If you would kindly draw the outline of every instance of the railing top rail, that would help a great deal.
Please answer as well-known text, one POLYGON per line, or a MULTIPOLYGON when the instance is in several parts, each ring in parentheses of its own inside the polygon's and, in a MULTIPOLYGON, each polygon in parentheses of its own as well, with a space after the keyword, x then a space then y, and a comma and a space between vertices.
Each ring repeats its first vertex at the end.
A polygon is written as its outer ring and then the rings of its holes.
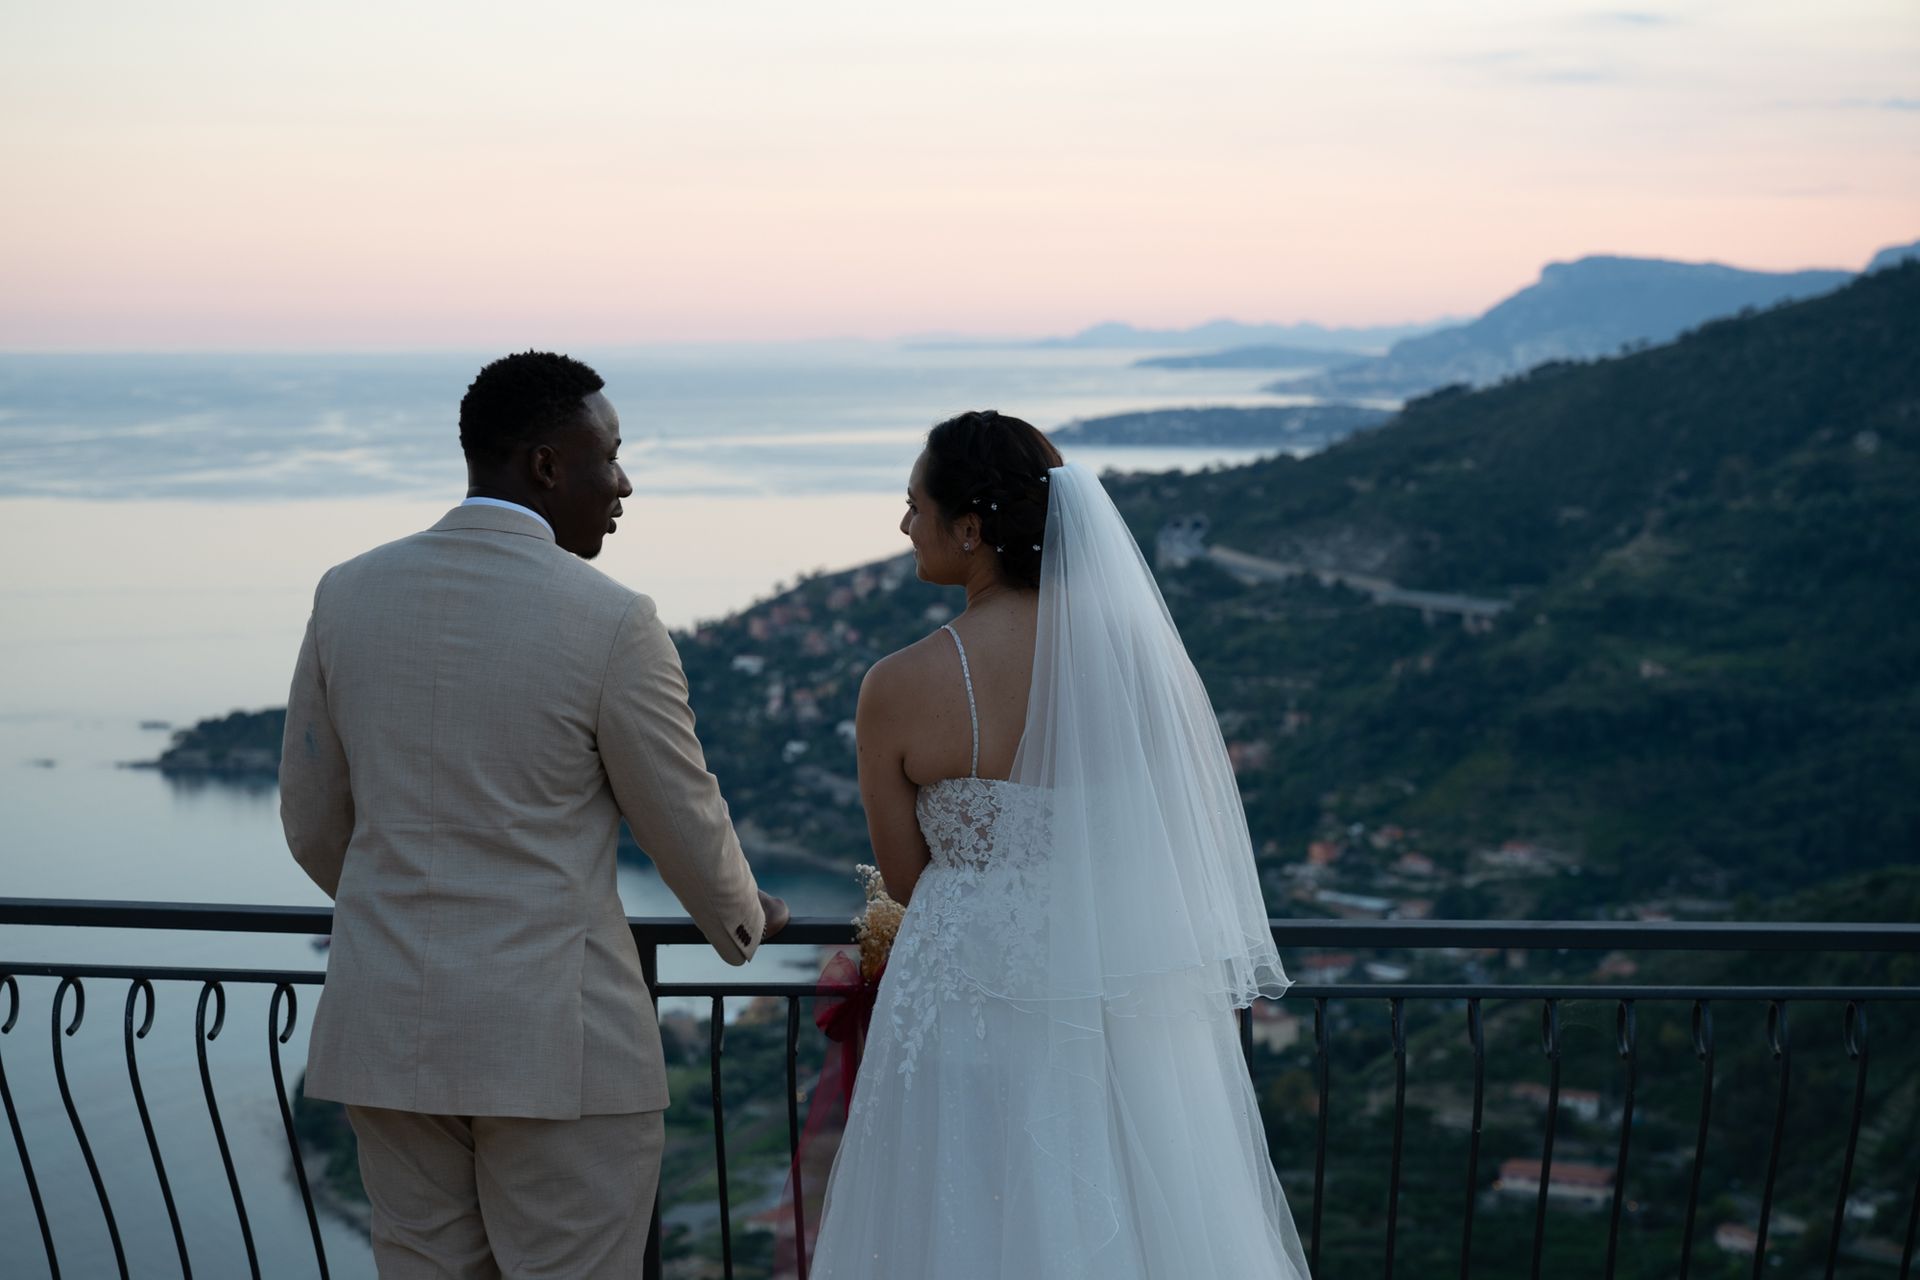
MULTIPOLYGON (((1276 918, 1270 922, 1276 942, 1283 947, 1327 948, 1657 950, 1816 952, 1920 952, 1920 924, 1880 922, 1669 922, 1450 920, 1337 920, 1276 918)), ((331 907, 0 897, 0 925, 132 928, 251 933, 325 934, 331 932, 331 907)), ((776 940, 782 944, 841 945, 853 942, 853 926, 839 918, 795 918, 776 940)), ((696 945, 705 942, 697 927, 686 917, 628 917, 636 935, 658 945, 696 945)))
MULTIPOLYGON (((1433 983, 1382 982, 1378 983, 1295 983, 1287 992, 1284 1003, 1297 1006, 1321 999, 1347 1000, 1396 999, 1445 1002, 1478 999, 1485 1003, 1514 1000, 1678 1002, 1704 1000, 1720 1003, 1788 1001, 1799 1003, 1852 1002, 1920 1002, 1920 986, 1830 986, 1673 984, 1433 983)), ((219 967, 76 964, 40 961, 12 963, 0 958, 0 974, 22 978, 75 978, 85 980, 134 980, 302 986, 320 985, 326 977, 323 970, 278 970, 219 967)), ((668 982, 654 986, 659 997, 806 998, 826 994, 817 983, 804 981, 668 982)))
MULTIPOLYGON (((332 932, 332 907, 0 897, 0 925, 21 925, 316 935, 332 932)), ((782 944, 813 945, 849 944, 855 939, 852 923, 836 918, 793 919, 776 940, 782 944)), ((627 917, 632 929, 657 945, 703 944, 707 941, 690 919, 685 917, 627 917)))

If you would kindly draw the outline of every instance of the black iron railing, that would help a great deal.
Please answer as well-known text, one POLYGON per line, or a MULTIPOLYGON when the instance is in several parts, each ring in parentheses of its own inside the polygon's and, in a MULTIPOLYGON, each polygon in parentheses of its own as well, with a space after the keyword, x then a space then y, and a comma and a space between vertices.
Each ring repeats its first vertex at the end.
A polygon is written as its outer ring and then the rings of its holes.
MULTIPOLYGON (((1828 1005, 1839 1009, 1838 1040, 1854 1070, 1823 1274, 1833 1278, 1840 1259, 1869 1088, 1869 1013, 1879 1008, 1909 1033, 1920 1018, 1920 985, 1634 984, 1545 982, 1331 982, 1296 985, 1285 1003, 1311 1009, 1314 1148, 1306 1247, 1318 1275, 1327 1203, 1335 1012, 1385 1004, 1393 1116, 1382 1233, 1384 1275, 1392 1278, 1400 1245, 1411 1007, 1458 1013, 1470 1051, 1472 1096, 1457 1227, 1460 1276, 1473 1273, 1475 1224, 1487 1176, 1481 1165, 1487 1086, 1489 1008, 1537 1004, 1548 1085, 1527 1273, 1541 1277, 1562 1096, 1563 1010, 1578 1001, 1610 1004, 1620 1089, 1602 1274, 1612 1280, 1618 1264, 1639 1088, 1641 1010, 1684 1008, 1701 1084, 1677 1274, 1691 1274, 1719 1060, 1714 1011, 1734 1004, 1765 1008, 1765 1046, 1775 1083, 1752 1257, 1752 1276, 1766 1275, 1793 1080, 1792 1010, 1828 1005)), ((330 1273, 319 1218, 304 1168, 280 1050, 295 1033, 301 987, 319 987, 325 975, 307 971, 0 962, 6 1005, 0 1027, 0 1091, 49 1273, 60 1275, 58 1249, 5 1066, 7 1038, 17 1034, 23 1012, 19 977, 56 980, 49 1015, 55 1080, 122 1276, 128 1274, 127 1251, 86 1125, 69 1085, 63 1045, 85 1018, 88 985, 124 984, 123 1037, 128 1082, 183 1274, 192 1274, 186 1234, 143 1088, 137 1047, 154 1025, 157 983, 197 985, 194 1026, 201 1087, 251 1273, 262 1273, 240 1171, 228 1143, 207 1051, 227 1022, 227 987, 269 988, 266 1042, 274 1089, 320 1275, 330 1273)), ((1821 957, 1920 952, 1920 925, 1392 921, 1273 921, 1274 936, 1285 953, 1307 948, 1430 954, 1450 948, 1558 953, 1567 951, 1773 953, 1821 957)), ((659 947, 705 943, 689 920, 630 919, 654 999, 688 998, 706 1001, 721 1271, 735 1274, 735 1239, 723 1087, 729 999, 785 1002, 785 1120, 790 1157, 798 1152, 802 1007, 815 988, 809 983, 661 983, 657 965, 659 947)), ((324 935, 332 929, 330 909, 0 898, 0 925, 324 935)), ((853 942, 849 924, 798 919, 777 939, 779 945, 842 946, 853 942)), ((1909 1152, 1911 1193, 1897 1275, 1910 1280, 1920 1216, 1920 1152, 1909 1152)), ((803 1194, 794 1194, 793 1274, 805 1276, 803 1194)), ((661 1223, 657 1203, 646 1274, 660 1275, 661 1223)), ((1254 1018, 1242 1015, 1242 1046, 1253 1060, 1254 1018)))

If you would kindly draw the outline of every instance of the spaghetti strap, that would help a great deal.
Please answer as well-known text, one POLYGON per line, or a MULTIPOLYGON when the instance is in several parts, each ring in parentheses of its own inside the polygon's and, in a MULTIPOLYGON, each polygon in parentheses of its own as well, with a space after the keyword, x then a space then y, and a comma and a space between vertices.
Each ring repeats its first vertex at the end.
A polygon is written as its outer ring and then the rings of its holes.
POLYGON ((966 652, 957 631, 948 623, 942 627, 952 638, 958 653, 968 698, 972 737, 971 763, 969 777, 978 777, 979 728, 977 710, 966 652))

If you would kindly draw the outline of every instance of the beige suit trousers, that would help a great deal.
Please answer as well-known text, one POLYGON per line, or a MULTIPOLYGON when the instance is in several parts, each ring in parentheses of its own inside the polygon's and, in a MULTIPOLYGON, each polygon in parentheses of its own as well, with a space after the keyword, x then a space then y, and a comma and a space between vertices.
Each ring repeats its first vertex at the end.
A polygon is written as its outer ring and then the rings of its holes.
POLYGON ((664 1112, 587 1115, 574 1120, 449 1116, 350 1105, 347 1112, 358 1139, 360 1169, 373 1213, 372 1245, 381 1280, 492 1280, 497 1277, 620 1280, 641 1275, 664 1143, 664 1112))

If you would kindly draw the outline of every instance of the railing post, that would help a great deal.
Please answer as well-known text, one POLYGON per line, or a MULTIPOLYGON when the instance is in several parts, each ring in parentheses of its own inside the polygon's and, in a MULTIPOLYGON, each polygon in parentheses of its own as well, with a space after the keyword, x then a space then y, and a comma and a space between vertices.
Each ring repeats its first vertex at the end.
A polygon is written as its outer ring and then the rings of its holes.
POLYGON ((1828 1249, 1824 1280, 1833 1280, 1845 1219, 1845 1212, 1849 1196, 1865 1102, 1868 1062, 1867 1017, 1865 1003, 1849 1001, 1845 1009, 1843 1029, 1845 1051, 1857 1064, 1851 1119, 1828 1249))
POLYGON ((76 1033, 83 1020, 86 1006, 84 985, 76 978, 69 976, 61 979, 52 1003, 52 1060, 60 1094, 99 1201, 113 1248, 119 1272, 123 1279, 129 1275, 125 1252, 115 1215, 94 1153, 72 1095, 65 1067, 61 1021, 66 992, 72 989, 76 1002, 73 1017, 63 1031, 68 1038, 76 1033))
POLYGON ((1920 1180, 1916 1180, 1915 1190, 1908 1220, 1899 1276, 1899 1280, 1910 1280, 1916 1245, 1916 1235, 1920 1233, 1920 1180))
POLYGON ((196 1010, 196 1049, 207 1108, 236 1210, 252 1276, 256 1280, 261 1276, 257 1252, 241 1188, 217 1102, 206 1046, 218 1037, 224 1024, 225 1002, 224 989, 219 981, 207 981, 203 986, 196 1010), (210 997, 215 1000, 215 1017, 210 1029, 206 1022, 207 1005, 210 997))
POLYGON ((1690 1175, 1687 1207, 1681 1245, 1679 1280, 1688 1280, 1712 1109, 1715 1053, 1711 1004, 1706 999, 1697 999, 1693 1005, 1691 1029, 1694 1051, 1702 1066, 1701 1100, 1694 1159, 1690 1175))
MULTIPOLYGON (((192 1271, 178 1210, 150 1116, 138 1070, 135 1043, 149 1034, 156 1011, 156 996, 150 980, 139 977, 130 984, 124 1011, 124 1041, 131 1088, 165 1205, 185 1280, 190 1280, 192 1271), (137 1030, 134 1025, 134 1012, 144 995, 144 1014, 137 1030)), ((276 1088, 279 1084, 278 1065, 276 1058, 276 1088)))
POLYGON ((1628 999, 1619 1002, 1616 1014, 1617 1051, 1624 1065, 1625 1082, 1618 1152, 1615 1173, 1604 1276, 1606 1280, 1613 1280, 1616 1271, 1619 1232, 1624 1201, 1637 1078, 1637 1028, 1634 1000, 1628 999))
POLYGON ((1406 1083, 1405 999, 1400 996, 1390 999, 1390 1030, 1395 1069, 1394 1115, 1390 1166, 1386 1236, 1385 1280, 1392 1280, 1395 1260, 1403 1153, 1406 1083))
POLYGON ((1467 1164, 1460 1274, 1461 1280, 1468 1280, 1470 1273, 1473 1228, 1478 1194, 1478 1160, 1482 1133, 1485 1073, 1485 1046, 1481 1001, 1479 997, 1470 997, 1467 1004, 1468 1034, 1473 1056, 1474 1079, 1469 1151, 1467 1164))
MULTIPOLYGON (((50 1273, 54 1280, 59 1280, 61 1273, 44 1203, 4 1068, 4 1052, 0 1050, 0 1095, 15 1142, 32 1203, 34 1208, 50 1273)), ((17 983, 12 974, 0 974, 0 985, 4 985, 9 1000, 7 1016, 0 1024, 0 1037, 10 1034, 17 1022, 20 1006, 20 997, 17 983)))
POLYGON ((710 1021, 710 1064, 717 1179, 719 1197, 722 1269, 724 1280, 733 1280, 730 1191, 728 1180, 722 1071, 722 1058, 724 1050, 724 996, 711 996, 710 1021))
POLYGON ((799 997, 790 995, 787 1000, 786 1053, 786 1074, 790 1161, 796 1257, 796 1273, 798 1280, 808 1280, 808 1254, 805 1219, 805 1193, 799 1152, 798 1077, 799 997))
POLYGON ((321 1280, 329 1280, 330 1271, 283 1078, 280 1047, 291 1039, 297 1019, 297 998, 291 983, 277 983, 270 1002, 267 1031, 274 1086, 292 1161, 307 1219, 321 1280), (283 1027, 281 1024, 280 1010, 284 1001, 286 1011, 283 1027))
POLYGON ((1326 1019, 1327 997, 1316 997, 1314 1003, 1314 1027, 1318 1081, 1318 1101, 1314 1185, 1314 1198, 1309 1251, 1310 1271, 1317 1275, 1320 1269, 1319 1263, 1325 1193, 1325 1166, 1328 1128, 1329 1064, 1326 1019))
POLYGON ((1545 1000, 1542 1015, 1542 1048, 1550 1063, 1545 1135, 1535 1218, 1530 1275, 1533 1280, 1540 1280, 1543 1256, 1545 1224, 1550 1192, 1552 1163, 1557 1126, 1561 1070, 1561 1055, 1558 1001, 1552 997, 1545 1000))
POLYGON ((1788 1106, 1791 1066, 1787 1005, 1785 1001, 1772 1001, 1769 1006, 1766 1032, 1770 1053, 1780 1064, 1780 1083, 1757 1234, 1753 1276, 1758 1280, 1765 1274, 1765 1257, 1788 1106))
MULTIPOLYGON (((662 1213, 659 1180, 656 1178, 656 1188, 643 1264, 643 1280, 662 1280, 662 1213)), ((643 976, 657 1025, 659 1004, 658 945, 651 941, 637 944, 643 976)))

